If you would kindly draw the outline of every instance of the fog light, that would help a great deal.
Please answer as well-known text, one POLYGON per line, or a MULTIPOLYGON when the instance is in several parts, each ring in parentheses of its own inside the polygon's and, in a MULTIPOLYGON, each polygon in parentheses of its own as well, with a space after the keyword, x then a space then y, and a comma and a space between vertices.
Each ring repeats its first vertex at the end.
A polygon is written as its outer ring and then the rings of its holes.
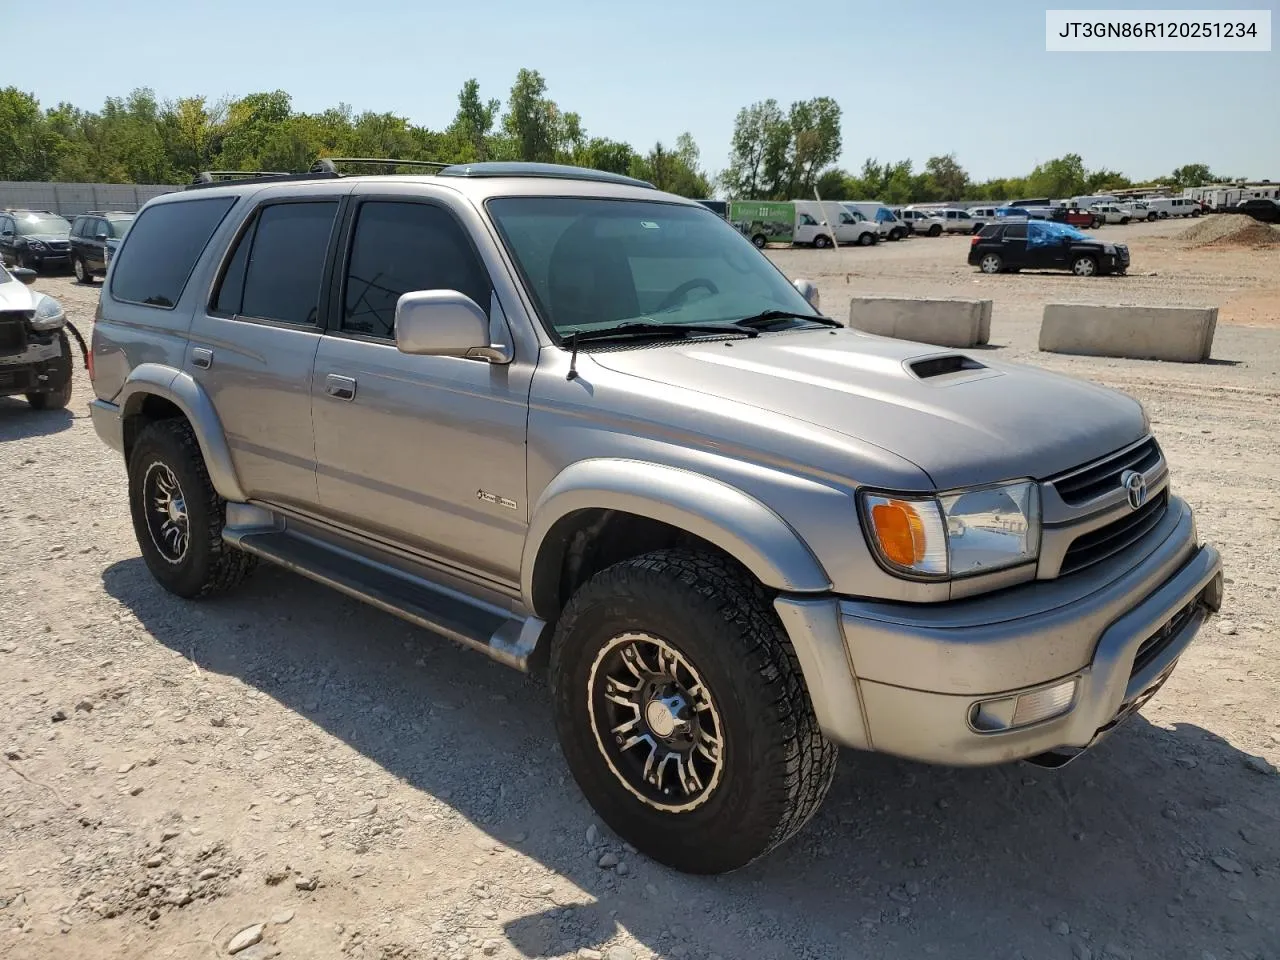
POLYGON ((1070 709, 1074 702, 1078 680, 1073 679, 1026 694, 981 702, 972 707, 971 722, 974 729, 983 732, 1001 732, 1028 725, 1060 715, 1070 709))
POLYGON ((1021 726, 1044 720, 1063 713, 1071 707, 1075 697, 1077 682, 1074 678, 1066 682, 1018 697, 1013 716, 1013 727, 1021 726))

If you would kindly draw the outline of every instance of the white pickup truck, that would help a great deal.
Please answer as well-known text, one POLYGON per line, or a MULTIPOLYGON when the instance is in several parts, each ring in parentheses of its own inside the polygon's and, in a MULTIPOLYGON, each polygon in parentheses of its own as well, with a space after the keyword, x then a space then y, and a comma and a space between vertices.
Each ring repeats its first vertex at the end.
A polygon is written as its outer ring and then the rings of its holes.
POLYGON ((1096 204, 1088 208, 1088 211, 1104 224, 1127 224, 1135 219, 1139 219, 1130 208, 1113 204, 1096 204))
POLYGON ((945 225, 944 220, 934 215, 931 211, 911 209, 895 211, 898 217, 909 226, 911 233, 924 236, 937 237, 944 231, 945 225))

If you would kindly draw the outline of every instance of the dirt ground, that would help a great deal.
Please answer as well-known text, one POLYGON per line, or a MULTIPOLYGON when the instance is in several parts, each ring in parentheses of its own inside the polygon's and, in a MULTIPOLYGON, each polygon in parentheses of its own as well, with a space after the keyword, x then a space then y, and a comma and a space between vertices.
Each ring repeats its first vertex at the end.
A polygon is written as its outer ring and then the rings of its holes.
MULTIPOLYGON (((1186 223, 1105 228, 1133 245, 1133 276, 1091 279, 1031 274, 983 277, 964 265, 967 238, 915 239, 868 250, 771 252, 789 274, 814 278, 832 315, 851 292, 993 297, 992 355, 1044 365, 1129 391, 1147 403, 1173 467, 1176 489, 1197 507, 1201 533, 1225 552, 1227 605, 1152 703, 1099 748, 1057 773, 1024 766, 959 771, 846 752, 827 804, 799 839, 761 863, 719 880, 679 876, 636 855, 596 822, 561 763, 543 685, 296 576, 264 568, 235 596, 189 604, 163 593, 146 574, 129 525, 122 462, 99 443, 86 416, 90 387, 81 370, 70 411, 37 414, 20 401, 0 400, 0 945, 0 956, 17 960, 202 960, 224 956, 235 934, 262 938, 236 957, 337 958, 597 957, 750 960, 841 958, 1043 960, 1280 958, 1280 680, 1276 594, 1280 579, 1280 409, 1280 248, 1193 247, 1176 238, 1186 223), (1213 362, 1197 366, 1040 355, 1034 347, 1040 308, 1059 299, 1221 305, 1213 362)), ((50 277, 38 285, 62 299, 87 335, 97 291, 50 277)))

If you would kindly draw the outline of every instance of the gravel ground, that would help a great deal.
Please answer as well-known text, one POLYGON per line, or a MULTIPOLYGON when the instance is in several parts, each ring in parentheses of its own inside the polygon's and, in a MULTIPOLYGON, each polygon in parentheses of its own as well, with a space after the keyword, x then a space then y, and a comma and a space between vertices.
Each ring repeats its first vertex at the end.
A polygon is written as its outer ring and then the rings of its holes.
MULTIPOLYGON (((0 597, 0 956, 19 958, 214 958, 384 958, 525 957, 692 958, 972 958, 1190 960, 1280 958, 1280 671, 1276 666, 1280 515, 1275 445, 1280 365, 1280 254, 1274 249, 1190 247, 1175 237, 1185 224, 1107 228, 1133 245, 1135 276, 1092 280, 1031 274, 985 278, 964 266, 965 238, 918 239, 868 250, 774 252, 785 271, 815 278, 831 313, 852 292, 991 296, 995 301, 992 352, 1127 389, 1148 404, 1182 492, 1198 508, 1201 533, 1224 549, 1228 578, 1225 611, 1145 711, 1092 753, 1057 773, 1024 766, 959 771, 845 752, 829 801, 802 837, 762 863, 719 880, 678 876, 634 854, 594 820, 562 765, 542 685, 293 575, 264 568, 233 597, 192 605, 165 595, 146 575, 128 521, 122 463, 98 443, 86 414, 89 386, 81 371, 70 410, 36 414, 20 401, 0 399, 0 597), (1068 297, 1100 301, 1222 304, 1213 363, 1193 366, 1038 355, 1035 330, 1043 303, 1068 297)), ((97 293, 64 278, 45 278, 39 287, 61 297, 86 335, 97 293)))

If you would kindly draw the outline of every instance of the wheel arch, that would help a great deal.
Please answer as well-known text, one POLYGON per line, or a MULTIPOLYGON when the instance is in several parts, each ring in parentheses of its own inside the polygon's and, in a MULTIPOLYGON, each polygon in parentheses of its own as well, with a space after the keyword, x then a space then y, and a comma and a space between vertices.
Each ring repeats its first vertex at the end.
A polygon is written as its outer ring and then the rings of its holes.
POLYGON ((559 613, 561 575, 575 535, 594 524, 599 527, 620 517, 655 534, 661 528, 710 545, 736 561, 767 588, 788 593, 820 593, 832 589, 830 579, 799 534, 767 505, 730 484, 679 468, 641 461, 609 458, 581 461, 566 468, 547 485, 533 510, 521 566, 521 589, 525 604, 538 615, 551 620, 559 613))
POLYGON ((213 404, 206 391, 187 373, 161 364, 143 363, 131 372, 115 401, 119 405, 123 429, 124 451, 126 459, 142 426, 154 420, 180 416, 189 422, 194 432, 212 484, 219 495, 228 501, 244 501, 246 497, 236 475, 227 440, 213 404))

